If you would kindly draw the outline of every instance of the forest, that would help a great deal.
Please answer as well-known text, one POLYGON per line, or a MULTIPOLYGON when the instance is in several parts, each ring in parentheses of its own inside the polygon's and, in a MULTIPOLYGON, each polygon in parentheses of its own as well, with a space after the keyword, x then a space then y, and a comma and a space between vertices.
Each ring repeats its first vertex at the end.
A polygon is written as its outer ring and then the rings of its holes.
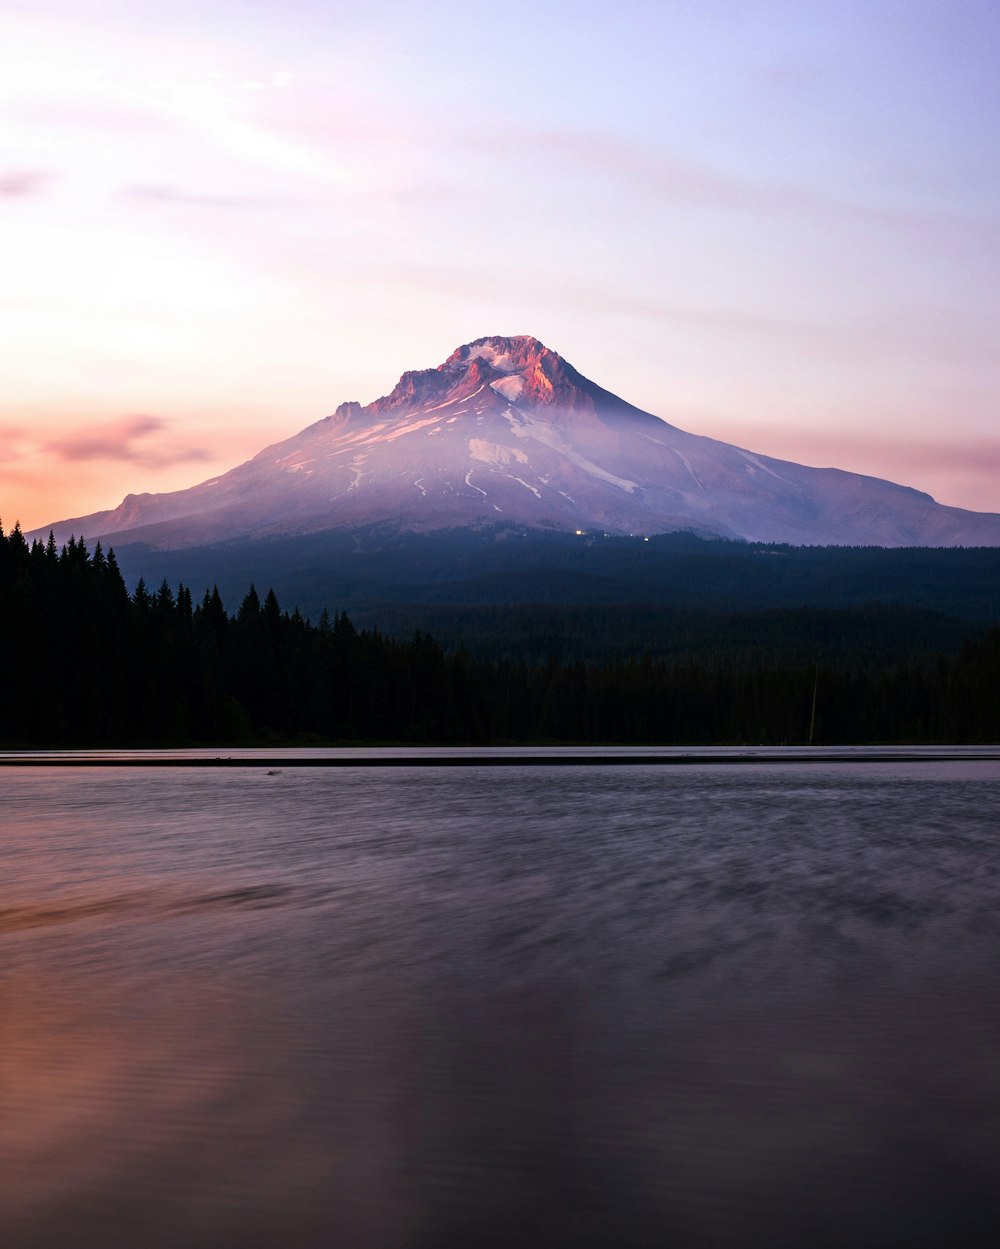
POLYGON ((0 528, 0 644, 5 659, 0 697, 0 746, 10 748, 360 743, 806 744, 885 743, 984 743, 1000 741, 1000 628, 963 626, 900 607, 851 607, 840 613, 758 613, 737 618, 688 618, 673 645, 610 658, 579 658, 565 647, 538 645, 519 655, 494 635, 487 655, 458 640, 444 647, 419 628, 405 639, 354 625, 345 612, 323 613, 316 623, 282 608, 274 592, 249 587, 235 611, 228 611, 215 587, 196 595, 184 584, 150 589, 141 579, 131 593, 113 552, 73 539, 66 544, 27 542, 17 526, 7 535, 0 528))
POLYGON ((176 550, 158 549, 124 534, 115 551, 127 583, 133 588, 141 575, 149 585, 184 583, 199 587, 218 585, 225 602, 239 603, 251 584, 273 588, 281 603, 296 605, 313 623, 331 605, 380 628, 389 617, 407 613, 411 624, 428 608, 616 608, 626 604, 723 613, 809 607, 840 609, 878 603, 921 608, 987 624, 1000 623, 1000 548, 806 547, 703 537, 684 531, 641 537, 591 533, 577 535, 497 523, 472 529, 411 532, 386 524, 259 539, 236 539, 176 550))

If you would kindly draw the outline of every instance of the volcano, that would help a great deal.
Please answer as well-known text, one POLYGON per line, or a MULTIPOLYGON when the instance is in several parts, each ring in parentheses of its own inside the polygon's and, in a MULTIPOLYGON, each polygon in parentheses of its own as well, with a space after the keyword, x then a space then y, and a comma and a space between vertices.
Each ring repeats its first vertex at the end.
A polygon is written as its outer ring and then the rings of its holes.
POLYGON ((128 495, 117 508, 48 525, 60 542, 72 535, 172 549, 246 538, 307 534, 380 525, 412 533, 461 528, 486 529, 501 522, 536 530, 643 536, 685 530, 701 535, 801 545, 1000 546, 1000 516, 943 506, 919 490, 861 474, 783 461, 677 428, 597 386, 532 336, 493 336, 462 345, 436 368, 404 373, 391 393, 368 404, 342 403, 335 412, 220 477, 172 493, 128 495))

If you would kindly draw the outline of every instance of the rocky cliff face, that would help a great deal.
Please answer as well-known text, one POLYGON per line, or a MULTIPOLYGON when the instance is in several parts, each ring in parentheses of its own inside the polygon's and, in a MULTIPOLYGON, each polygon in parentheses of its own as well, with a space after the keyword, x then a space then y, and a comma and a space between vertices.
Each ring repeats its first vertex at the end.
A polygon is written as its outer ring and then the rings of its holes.
POLYGON ((436 368, 405 372, 391 393, 368 404, 342 403, 333 414, 222 476, 184 491, 161 495, 129 495, 117 509, 54 525, 58 540, 83 533, 88 539, 141 540, 160 547, 197 545, 238 537, 307 533, 379 522, 407 530, 487 526, 501 520, 533 528, 646 535, 684 529, 712 535, 803 544, 1000 545, 1000 516, 944 507, 920 491, 862 475, 781 461, 677 429, 599 387, 534 338, 491 336, 461 346, 436 368))

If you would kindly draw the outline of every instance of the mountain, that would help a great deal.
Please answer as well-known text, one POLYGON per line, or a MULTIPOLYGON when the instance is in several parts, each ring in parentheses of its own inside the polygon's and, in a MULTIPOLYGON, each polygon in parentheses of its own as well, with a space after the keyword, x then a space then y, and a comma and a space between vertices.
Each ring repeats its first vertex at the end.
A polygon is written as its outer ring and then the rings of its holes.
POLYGON ((591 531, 641 536, 687 530, 701 535, 803 545, 1000 546, 1000 516, 941 506, 925 493, 884 480, 830 468, 808 468, 683 431, 600 388, 533 337, 486 337, 460 347, 438 368, 404 373, 391 393, 368 404, 344 403, 332 414, 218 478, 173 493, 128 495, 117 508, 51 525, 59 542, 73 535, 162 549, 380 525, 402 533, 517 526, 557 532, 591 531))

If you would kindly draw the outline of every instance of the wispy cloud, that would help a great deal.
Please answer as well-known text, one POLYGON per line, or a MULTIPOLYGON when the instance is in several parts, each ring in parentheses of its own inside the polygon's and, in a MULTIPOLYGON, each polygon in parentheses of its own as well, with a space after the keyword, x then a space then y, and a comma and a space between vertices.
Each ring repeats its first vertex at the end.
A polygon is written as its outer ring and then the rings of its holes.
POLYGON ((995 221, 942 205, 927 207, 892 199, 883 202, 868 195, 813 185, 805 180, 786 179, 761 173, 749 174, 616 134, 572 129, 531 129, 506 126, 501 130, 455 130, 450 141, 468 151, 521 162, 533 155, 552 171, 561 165, 574 180, 582 176, 597 182, 612 183, 634 194, 686 208, 754 213, 774 217, 803 217, 829 223, 850 222, 914 234, 945 231, 997 240, 1000 230, 995 221))
POLYGON ((300 206, 298 201, 274 197, 202 192, 169 185, 138 184, 124 187, 122 192, 126 198, 151 204, 176 205, 238 212, 277 209, 300 206))
POLYGON ((152 468, 161 468, 176 464, 209 460, 210 456, 205 449, 175 442, 161 437, 169 428, 168 421, 154 415, 130 414, 116 419, 84 425, 38 444, 38 453, 65 461, 101 461, 111 463, 130 463, 152 468))
POLYGON ((24 169, 0 171, 0 198, 20 198, 34 196, 42 193, 49 181, 51 176, 47 171, 24 169))

